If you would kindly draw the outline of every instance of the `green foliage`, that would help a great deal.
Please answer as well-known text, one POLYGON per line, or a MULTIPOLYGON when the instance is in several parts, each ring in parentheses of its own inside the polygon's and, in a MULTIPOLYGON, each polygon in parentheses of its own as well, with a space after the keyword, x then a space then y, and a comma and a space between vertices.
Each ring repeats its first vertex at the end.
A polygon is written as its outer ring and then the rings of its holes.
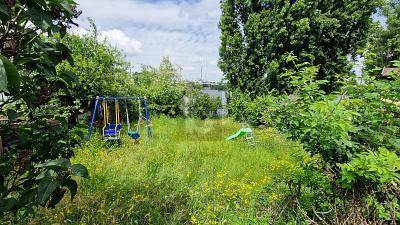
MULTIPOLYGON (((384 148, 379 148, 377 152, 370 151, 357 154, 350 162, 343 164, 339 164, 341 170, 340 173, 340 178, 336 181, 340 186, 346 189, 356 189, 355 194, 362 196, 365 202, 364 209, 375 212, 371 214, 376 215, 383 221, 400 221, 400 214, 398 213, 400 209, 399 200, 399 189, 398 184, 400 184, 400 158, 395 153, 384 148)), ((367 217, 372 215, 366 215, 367 217)))
POLYGON ((353 111, 346 109, 341 102, 337 103, 329 99, 324 101, 320 101, 313 103, 292 115, 290 126, 286 128, 290 138, 301 141, 304 145, 304 149, 314 154, 320 154, 324 160, 334 166, 335 162, 347 162, 357 148, 357 144, 352 141, 351 135, 359 130, 357 128, 353 123, 360 115, 353 111))
MULTIPOLYGON (((285 75, 292 86, 293 94, 276 96, 272 93, 252 99, 248 96, 235 91, 233 97, 229 102, 230 110, 236 118, 258 124, 264 124, 286 134, 288 138, 300 141, 306 151, 321 158, 323 167, 313 170, 323 172, 328 180, 319 186, 324 189, 323 193, 325 197, 319 197, 320 192, 312 188, 317 179, 311 179, 311 184, 308 177, 294 174, 285 179, 303 188, 294 193, 299 193, 304 190, 315 190, 311 195, 314 200, 318 202, 318 207, 323 211, 335 210, 330 216, 317 216, 316 220, 329 221, 335 219, 342 221, 352 218, 356 221, 380 221, 391 222, 399 220, 398 188, 399 178, 399 159, 397 155, 399 151, 400 126, 399 121, 400 109, 399 105, 400 91, 399 75, 394 73, 390 75, 389 79, 378 79, 368 76, 350 79, 345 82, 340 94, 334 95, 326 95, 318 87, 325 82, 312 79, 317 68, 295 64, 296 70, 287 70, 285 75), (330 198, 335 199, 335 203, 330 202, 330 198), (337 178, 340 185, 335 184, 337 178)), ((297 200, 301 201, 301 206, 311 218, 315 215, 314 211, 310 214, 307 197, 300 194, 295 194, 297 200)), ((285 195, 293 196, 292 191, 285 195)), ((398 65, 398 61, 394 61, 394 65, 398 65)))
POLYGON ((130 96, 135 94, 134 89, 134 85, 132 77, 129 72, 130 64, 126 61, 125 56, 116 49, 112 47, 104 40, 102 41, 98 39, 98 34, 94 24, 92 24, 92 28, 88 34, 81 36, 69 34, 63 40, 63 42, 70 50, 75 63, 72 64, 66 61, 57 66, 59 72, 68 71, 76 74, 79 82, 76 82, 74 88, 77 96, 81 101, 86 103, 88 98, 98 96, 130 96))
POLYGON ((12 213, 26 214, 31 213, 31 208, 39 205, 52 207, 60 201, 69 187, 72 196, 76 194, 76 183, 71 176, 87 176, 87 170, 81 165, 70 165, 68 160, 73 154, 72 147, 77 144, 75 131, 68 129, 68 120, 72 112, 79 106, 71 93, 72 81, 56 71, 56 66, 64 60, 71 60, 70 51, 61 41, 66 32, 67 28, 74 24, 73 20, 79 16, 80 12, 76 11, 76 3, 72 0, 55 0, 49 1, 34 0, 30 1, 0 1, 0 46, 1 62, 0 70, 1 94, 6 95, 6 100, 0 103, 1 117, 6 119, 0 126, 0 217, 12 213))
POLYGON ((258 97, 255 101, 250 103, 250 105, 261 105, 253 111, 246 111, 249 115, 250 121, 254 121, 255 117, 259 121, 269 126, 278 128, 278 130, 287 134, 290 139, 299 140, 303 145, 305 150, 313 154, 320 154, 326 163, 333 165, 338 161, 342 162, 347 160, 358 147, 357 143, 353 143, 352 136, 358 129, 352 122, 359 116, 356 112, 347 109, 342 102, 337 102, 334 97, 318 101, 311 103, 307 103, 297 96, 291 95, 289 96, 282 96, 276 97, 272 96, 258 97))
POLYGON ((370 151, 361 153, 356 155, 350 162, 343 164, 339 164, 341 171, 341 176, 338 182, 342 187, 350 189, 355 186, 361 188, 366 188, 361 186, 367 186, 371 185, 375 188, 380 185, 387 185, 393 182, 400 184, 400 159, 395 153, 388 150, 384 148, 380 148, 377 152, 370 151))
POLYGON ((400 90, 399 75, 391 74, 391 80, 377 80, 372 77, 364 76, 362 82, 358 82, 356 79, 346 82, 341 95, 325 95, 319 88, 325 81, 314 81, 313 77, 318 69, 295 64, 297 70, 286 70, 284 76, 288 76, 288 81, 292 86, 293 94, 277 96, 271 95, 260 96, 252 100, 249 96, 235 92, 229 103, 230 113, 238 119, 254 124, 263 124, 274 127, 283 132, 288 134, 289 138, 301 141, 306 150, 314 154, 320 154, 326 162, 333 166, 338 162, 346 162, 357 152, 384 147, 399 152, 399 146, 400 126, 399 121, 400 109, 398 104, 400 90))
POLYGON ((382 4, 382 0, 332 1, 321 0, 315 1, 302 0, 298 1, 272 0, 257 1, 237 0, 223 0, 221 4, 222 14, 220 22, 221 35, 220 60, 219 66, 232 87, 253 96, 264 94, 268 91, 275 89, 280 93, 290 92, 290 85, 287 81, 287 77, 281 75, 287 70, 296 68, 292 63, 286 61, 287 56, 292 54, 298 57, 300 62, 310 62, 311 66, 319 67, 316 77, 319 80, 324 80, 328 82, 322 86, 324 90, 330 92, 337 89, 341 81, 346 78, 351 68, 347 61, 347 55, 355 55, 358 49, 363 46, 372 21, 371 16, 376 10, 377 6, 382 4))
POLYGON ((381 15, 381 19, 385 19, 385 25, 380 24, 380 22, 376 22, 372 31, 368 39, 368 44, 366 50, 363 55, 365 59, 364 62, 364 68, 366 72, 379 78, 381 77, 382 68, 392 66, 392 61, 400 59, 400 34, 398 31, 400 28, 400 6, 397 1, 389 0, 382 10, 381 15))
MULTIPOLYGON (((248 123, 252 125, 259 125, 264 123, 263 115, 271 115, 270 121, 273 121, 279 123, 282 121, 278 121, 279 118, 274 117, 275 113, 269 113, 274 111, 284 113, 283 108, 283 106, 279 105, 277 101, 279 97, 275 97, 270 95, 263 96, 259 96, 253 99, 249 95, 243 94, 242 95, 239 91, 231 92, 231 97, 228 103, 228 109, 229 115, 238 120, 244 122, 248 123)), ((269 124, 267 121, 267 124, 271 125, 273 124, 269 124)))
POLYGON ((222 107, 221 99, 218 97, 211 97, 207 94, 202 92, 201 91, 202 86, 196 86, 192 85, 192 87, 190 84, 186 86, 186 96, 189 102, 188 101, 187 108, 187 112, 188 110, 187 116, 192 117, 201 118, 199 119, 213 118, 217 117, 217 110, 222 107))
POLYGON ((347 100, 347 108, 357 112, 361 115, 354 123, 360 130, 352 136, 356 142, 361 143, 364 150, 373 149, 377 149, 380 147, 385 147, 393 151, 400 152, 400 119, 399 121, 400 109, 399 103, 400 95, 400 78, 399 74, 392 74, 392 80, 378 80, 373 77, 364 76, 363 79, 362 84, 350 83, 345 88, 349 96, 349 100, 347 100))
POLYGON ((0 91, 5 92, 15 92, 19 90, 20 82, 20 76, 18 72, 16 67, 11 63, 9 59, 5 57, 0 55, 0 73, 1 71, 0 78, 1 85, 0 87, 0 91))
POLYGON ((317 100, 322 98, 326 93, 320 89, 329 81, 323 80, 318 80, 317 78, 320 68, 316 66, 311 66, 309 62, 305 62, 298 64, 299 60, 293 53, 289 53, 284 62, 293 64, 294 68, 283 68, 284 72, 280 76, 284 79, 287 84, 287 88, 289 92, 300 96, 303 100, 308 102, 317 100))
MULTIPOLYGON (((291 106, 289 112, 282 115, 280 121, 289 121, 284 124, 273 124, 281 129, 280 130, 287 133, 291 139, 300 141, 304 146, 305 150, 313 154, 320 154, 324 161, 334 166, 336 162, 342 162, 347 160, 357 148, 357 144, 352 142, 351 134, 358 131, 357 127, 352 123, 359 115, 354 111, 348 110, 344 105, 342 101, 345 96, 325 96, 320 87, 327 82, 324 80, 316 80, 315 78, 319 69, 313 66, 308 66, 308 63, 297 65, 295 59, 288 57, 286 61, 293 60, 296 70, 287 70, 284 76, 287 76, 292 87, 293 92, 298 99, 290 102, 291 106)), ((267 114, 266 118, 271 121, 267 114)))
POLYGON ((172 117, 183 116, 183 111, 182 107, 183 103, 183 97, 185 93, 185 84, 179 80, 178 74, 172 63, 168 57, 164 57, 158 69, 148 66, 142 68, 142 71, 134 74, 135 86, 135 92, 140 95, 148 97, 149 101, 149 108, 151 113, 168 115, 172 117))
MULTIPOLYGON (((288 221, 293 211, 291 207, 281 213, 280 202, 286 202, 284 195, 288 189, 288 185, 282 183, 280 179, 290 180, 289 175, 293 173, 303 176, 300 166, 303 160, 308 164, 316 164, 301 148, 298 144, 288 141, 283 137, 268 130, 255 130, 259 142, 257 147, 252 147, 242 141, 226 142, 224 137, 229 136, 231 132, 239 129, 241 125, 229 119, 215 120, 203 120, 176 118, 172 119, 164 116, 160 118, 154 118, 153 122, 157 127, 151 146, 126 144, 119 147, 95 146, 90 143, 89 150, 87 145, 81 147, 74 161, 87 165, 91 172, 90 179, 82 180, 79 193, 71 203, 67 198, 53 210, 43 209, 37 210, 37 215, 29 220, 26 224, 50 224, 68 222, 74 224, 220 224, 278 224, 277 220, 288 221)), ((301 193, 309 200, 308 205, 315 205, 308 188, 304 188, 301 193)), ((315 173, 315 180, 311 177, 309 182, 323 183, 315 173)), ((298 221, 305 221, 299 216, 298 221)))

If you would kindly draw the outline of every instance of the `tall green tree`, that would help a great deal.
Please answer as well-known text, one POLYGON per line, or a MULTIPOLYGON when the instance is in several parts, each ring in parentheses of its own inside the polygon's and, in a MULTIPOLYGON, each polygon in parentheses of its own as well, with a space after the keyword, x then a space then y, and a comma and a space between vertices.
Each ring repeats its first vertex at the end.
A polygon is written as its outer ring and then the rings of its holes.
POLYGON ((392 66, 392 61, 400 59, 400 5, 399 1, 391 0, 383 7, 382 12, 379 18, 383 21, 383 25, 380 21, 375 22, 373 32, 371 32, 366 50, 364 54, 365 61, 364 62, 365 67, 364 69, 372 75, 380 75, 383 67, 387 67, 392 66))
POLYGON ((285 59, 292 54, 301 62, 308 62, 312 66, 318 66, 317 79, 329 81, 322 88, 329 92, 335 90, 338 86, 337 82, 345 78, 351 68, 347 61, 348 55, 356 55, 356 51, 365 44, 365 40, 372 22, 371 15, 376 12, 377 6, 381 5, 381 0, 330 1, 324 0, 317 0, 313 1, 303 0, 292 1, 286 0, 221 0, 222 17, 220 22, 221 36, 220 59, 219 65, 232 87, 256 95, 275 89, 280 92, 293 92, 288 86, 289 78, 281 75, 287 69, 294 69, 294 65, 285 59))
POLYGON ((69 49, 60 41, 69 27, 75 24, 73 20, 81 14, 76 9, 77 4, 72 0, 53 0, 49 1, 37 0, 9 0, 0 2, 0 94, 5 95, 5 100, 0 103, 0 116, 2 120, 0 127, 0 219, 9 213, 26 212, 32 212, 31 207, 39 205, 53 207, 64 197, 69 188, 72 199, 77 192, 77 185, 72 176, 88 176, 88 171, 81 165, 71 165, 69 158, 73 156, 73 148, 77 143, 74 137, 75 133, 68 128, 68 118, 72 109, 76 107, 70 88, 75 76, 65 71, 56 72, 56 66, 64 60, 72 60, 69 49))

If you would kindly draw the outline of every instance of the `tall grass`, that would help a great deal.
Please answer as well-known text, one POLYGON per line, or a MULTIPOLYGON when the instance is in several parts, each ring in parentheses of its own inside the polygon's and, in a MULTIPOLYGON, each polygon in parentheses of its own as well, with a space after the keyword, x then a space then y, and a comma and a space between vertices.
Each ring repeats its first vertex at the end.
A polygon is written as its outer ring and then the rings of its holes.
POLYGON ((301 158, 302 151, 298 144, 291 142, 269 130, 256 130, 257 147, 250 146, 243 140, 227 142, 225 138, 240 128, 239 124, 228 119, 218 120, 170 119, 163 117, 154 120, 152 125, 153 133, 152 142, 149 146, 144 138, 141 144, 136 145, 128 139, 124 139, 122 146, 108 146, 98 139, 77 150, 75 162, 85 164, 90 172, 90 179, 80 180, 79 192, 73 202, 66 199, 54 209, 37 208, 35 217, 30 219, 28 224, 258 224, 268 223, 272 215, 271 206, 280 199, 283 186, 273 184, 280 177, 284 177, 301 158))

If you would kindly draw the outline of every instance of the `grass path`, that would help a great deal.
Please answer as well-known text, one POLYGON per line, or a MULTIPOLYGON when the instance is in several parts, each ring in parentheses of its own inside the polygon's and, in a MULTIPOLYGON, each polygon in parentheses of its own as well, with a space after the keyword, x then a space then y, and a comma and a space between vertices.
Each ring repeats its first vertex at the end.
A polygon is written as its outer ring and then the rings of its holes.
POLYGON ((27 224, 262 224, 267 222, 271 215, 271 207, 280 197, 280 192, 285 187, 275 184, 276 180, 288 173, 300 159, 301 149, 297 144, 290 142, 268 130, 256 131, 257 147, 253 147, 241 140, 226 142, 225 138, 239 129, 240 125, 228 119, 203 121, 188 119, 174 119, 160 118, 153 121, 153 137, 151 146, 144 143, 137 146, 125 139, 122 147, 107 147, 100 141, 95 141, 77 151, 77 155, 74 161, 86 165, 90 172, 90 179, 80 181, 79 193, 72 203, 65 199, 55 210, 37 209, 37 215, 27 224))

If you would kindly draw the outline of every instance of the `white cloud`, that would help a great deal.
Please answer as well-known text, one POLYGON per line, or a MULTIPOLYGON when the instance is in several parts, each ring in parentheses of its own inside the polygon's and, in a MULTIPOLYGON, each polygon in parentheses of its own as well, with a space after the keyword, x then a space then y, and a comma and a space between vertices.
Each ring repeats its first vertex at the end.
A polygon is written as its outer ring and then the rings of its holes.
POLYGON ((142 24, 149 25, 151 24, 160 26, 175 27, 173 28, 189 25, 202 25, 207 20, 219 19, 219 2, 216 0, 203 0, 192 3, 184 1, 178 3, 170 1, 166 1, 150 2, 138 0, 79 0, 80 7, 86 15, 91 14, 96 16, 95 20, 124 21, 134 21, 142 24))
MULTIPOLYGON (((109 43, 111 46, 115 47, 129 56, 136 55, 142 51, 142 43, 134 38, 132 37, 127 36, 125 33, 120 30, 116 29, 112 29, 112 30, 99 31, 99 35, 98 39, 101 41, 105 41, 109 43)), ((81 36, 88 35, 89 33, 90 32, 86 29, 79 27, 71 30, 72 33, 81 36)))
POLYGON ((129 37, 120 30, 116 29, 111 29, 113 30, 100 31, 100 38, 105 40, 113 46, 114 46, 121 50, 129 55, 134 55, 140 53, 142 48, 142 43, 134 38, 130 37, 129 37))
POLYGON ((193 80, 201 78, 200 73, 207 63, 207 79, 210 81, 218 81, 222 79, 222 74, 216 64, 219 58, 218 51, 220 41, 218 25, 220 15, 219 0, 198 0, 194 1, 160 0, 155 2, 146 0, 77 0, 80 4, 80 8, 83 12, 80 24, 87 28, 88 24, 85 18, 92 17, 98 26, 99 30, 103 30, 103 34, 107 35, 107 40, 114 45, 122 49, 127 53, 128 57, 136 67, 141 64, 156 66, 159 64, 163 56, 170 56, 175 63, 184 67, 182 72, 184 79, 193 80))

